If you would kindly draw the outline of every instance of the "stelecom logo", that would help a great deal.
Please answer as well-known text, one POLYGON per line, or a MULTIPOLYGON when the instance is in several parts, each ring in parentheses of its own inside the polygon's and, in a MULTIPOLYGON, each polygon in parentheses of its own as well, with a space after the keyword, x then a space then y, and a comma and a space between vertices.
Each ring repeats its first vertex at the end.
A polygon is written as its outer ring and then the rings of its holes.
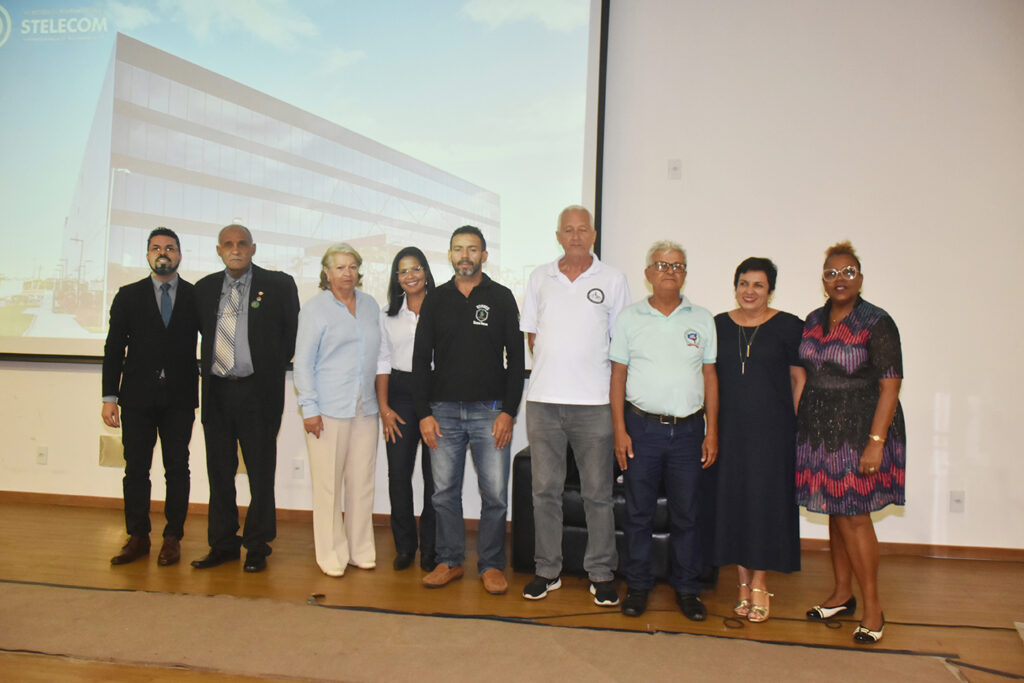
POLYGON ((11 20, 8 11, 0 4, 0 46, 3 46, 9 38, 11 30, 11 20))

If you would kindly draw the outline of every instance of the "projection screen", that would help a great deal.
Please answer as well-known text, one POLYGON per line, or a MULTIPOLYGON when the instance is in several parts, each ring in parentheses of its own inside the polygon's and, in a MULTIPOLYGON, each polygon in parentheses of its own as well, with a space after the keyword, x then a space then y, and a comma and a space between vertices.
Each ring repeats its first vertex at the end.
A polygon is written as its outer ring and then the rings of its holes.
POLYGON ((482 228, 490 250, 486 271, 520 295, 530 270, 560 253, 553 235, 557 212, 568 203, 594 203, 595 27, 601 3, 582 0, 507 3, 501 0, 342 2, 307 0, 100 2, 0 0, 0 174, 0 235, 0 354, 100 356, 109 305, 119 286, 147 276, 146 237, 155 226, 169 226, 181 236, 183 278, 191 281, 223 267, 214 251, 219 228, 235 222, 251 227, 257 244, 256 263, 294 275, 303 301, 316 293, 320 258, 328 244, 347 241, 364 256, 364 289, 383 303, 392 256, 406 244, 423 248, 439 281, 450 277, 446 241, 454 228, 467 223, 482 228))

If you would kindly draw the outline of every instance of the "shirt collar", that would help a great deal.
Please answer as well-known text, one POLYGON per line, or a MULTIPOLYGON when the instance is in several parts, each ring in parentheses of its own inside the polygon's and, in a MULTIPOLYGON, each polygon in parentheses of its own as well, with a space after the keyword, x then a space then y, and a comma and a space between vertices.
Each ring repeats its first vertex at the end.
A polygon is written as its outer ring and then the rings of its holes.
MULTIPOLYGON (((591 251, 592 263, 579 277, 588 277, 597 274, 603 266, 595 252, 591 251)), ((564 254, 548 264, 547 273, 548 277, 557 278, 561 273, 559 266, 560 262, 564 256, 564 254)))
MULTIPOLYGON (((681 295, 680 304, 667 316, 670 317, 680 311, 687 311, 692 310, 693 306, 691 301, 684 295, 681 295)), ((649 297, 645 297, 643 301, 645 305, 642 309, 643 312, 650 315, 655 315, 665 317, 656 309, 650 303, 649 297)))
MULTIPOLYGON (((156 278, 156 276, 151 273, 151 278, 155 291, 159 293, 164 282, 156 278)), ((179 279, 179 278, 176 272, 170 281, 166 283, 170 285, 169 292, 175 292, 179 279)))
MULTIPOLYGON (((482 278, 480 283, 474 287, 474 291, 479 288, 489 286, 493 282, 486 273, 482 273, 482 278)), ((458 286, 456 282, 456 277, 454 274, 451 279, 445 284, 457 290, 458 286)))
POLYGON ((236 279, 231 276, 227 269, 224 270, 225 278, 225 283, 229 284, 238 283, 242 284, 243 286, 248 285, 251 281, 253 270, 252 264, 243 275, 236 279))

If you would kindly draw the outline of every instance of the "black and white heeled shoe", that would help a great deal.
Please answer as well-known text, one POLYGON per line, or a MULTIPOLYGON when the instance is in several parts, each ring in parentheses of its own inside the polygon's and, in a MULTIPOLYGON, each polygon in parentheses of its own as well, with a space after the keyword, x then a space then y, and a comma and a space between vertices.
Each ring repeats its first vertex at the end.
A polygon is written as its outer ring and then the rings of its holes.
POLYGON ((811 620, 820 621, 824 621, 838 616, 851 615, 855 612, 857 603, 855 596, 851 596, 851 598, 841 605, 830 607, 825 607, 817 605, 806 611, 806 617, 811 620))

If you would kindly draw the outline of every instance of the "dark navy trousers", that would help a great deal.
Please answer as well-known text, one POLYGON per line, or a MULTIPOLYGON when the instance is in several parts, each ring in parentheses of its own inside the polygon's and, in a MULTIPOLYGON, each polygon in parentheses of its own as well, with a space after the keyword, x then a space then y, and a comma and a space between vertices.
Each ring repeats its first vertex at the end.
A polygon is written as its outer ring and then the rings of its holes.
POLYGON ((650 417, 640 416, 627 407, 625 414, 626 429, 632 441, 634 456, 624 474, 626 509, 625 532, 628 556, 625 566, 625 577, 630 588, 648 590, 654 587, 651 556, 653 523, 659 493, 663 484, 667 500, 670 526, 669 582, 675 591, 700 594, 701 588, 699 578, 703 562, 698 517, 702 446, 705 428, 702 412, 676 424, 662 424, 650 417))

